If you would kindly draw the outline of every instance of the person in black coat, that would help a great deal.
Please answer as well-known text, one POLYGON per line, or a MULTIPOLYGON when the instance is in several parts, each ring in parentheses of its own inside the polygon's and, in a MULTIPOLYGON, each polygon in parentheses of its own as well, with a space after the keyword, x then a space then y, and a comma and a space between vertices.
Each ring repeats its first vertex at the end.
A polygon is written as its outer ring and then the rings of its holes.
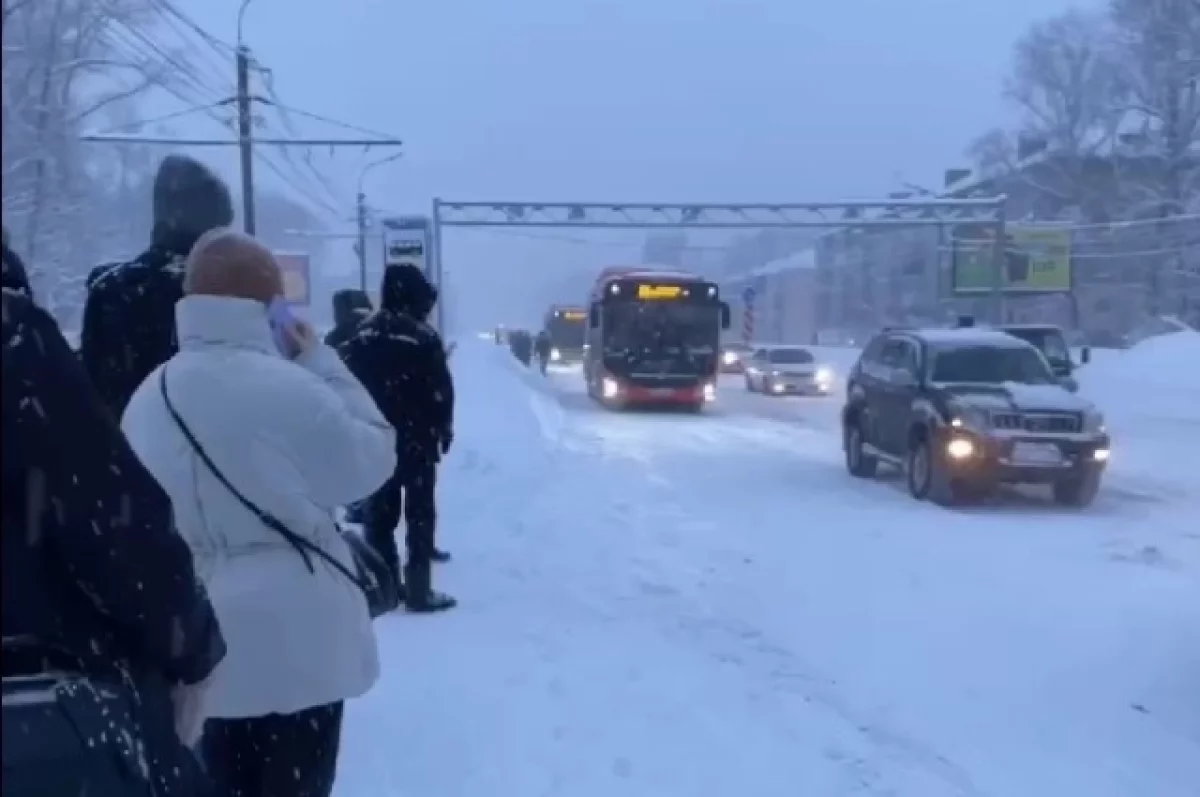
POLYGON ((435 546, 436 507, 435 496, 437 465, 453 443, 454 387, 443 342, 437 332, 426 321, 437 301, 437 290, 414 265, 391 265, 384 270, 379 311, 364 321, 354 336, 339 348, 346 364, 372 396, 380 410, 397 431, 398 463, 395 476, 367 501, 364 534, 400 579, 399 555, 394 534, 403 512, 406 528, 407 561, 404 568, 405 600, 410 611, 426 612, 444 610, 457 605, 453 598, 431 589, 431 562, 450 558, 435 546))
POLYGON ((534 349, 538 360, 540 371, 544 374, 546 374, 553 347, 550 334, 547 330, 543 329, 536 336, 534 342, 534 349))
POLYGON ((176 353, 174 306, 182 297, 183 264, 195 241, 207 231, 232 224, 235 214, 227 185, 202 164, 187 156, 172 155, 162 160, 153 185, 153 227, 150 248, 130 262, 98 266, 89 276, 88 292, 83 315, 80 356, 93 382, 108 407, 119 418, 135 389, 152 371, 176 353))
POLYGON ((194 572, 190 550, 172 528, 170 501, 137 459, 52 318, 26 296, 5 287, 3 294, 3 497, 2 612, 5 688, 5 795, 102 794, 108 797, 154 794, 162 797, 209 795, 208 782, 188 747, 199 735, 204 684, 226 652, 214 611, 194 572), (53 705, 62 717, 53 739, 9 731, 9 685, 42 678, 56 679, 53 705), (133 691, 136 701, 83 696, 77 684, 87 684, 87 695, 133 691), (69 761, 53 757, 57 751, 78 747, 69 761))
POLYGON ((372 312, 371 300, 365 291, 358 289, 341 289, 332 294, 332 303, 334 326, 326 336, 324 341, 327 346, 337 348, 352 337, 360 325, 372 312))
POLYGON ((2 244, 3 250, 2 283, 4 288, 20 293, 32 299, 33 293, 26 267, 20 257, 10 247, 9 231, 4 227, 2 244))

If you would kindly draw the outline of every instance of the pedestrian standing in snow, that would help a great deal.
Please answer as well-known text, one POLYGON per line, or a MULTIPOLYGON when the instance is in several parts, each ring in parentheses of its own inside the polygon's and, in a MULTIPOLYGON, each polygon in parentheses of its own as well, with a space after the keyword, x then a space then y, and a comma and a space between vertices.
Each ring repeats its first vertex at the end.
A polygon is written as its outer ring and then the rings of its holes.
POLYGON ((206 231, 231 224, 235 215, 227 185, 200 163, 186 156, 170 155, 161 162, 153 186, 153 226, 150 248, 130 262, 96 267, 89 276, 88 291, 82 322, 80 356, 93 382, 115 416, 119 418, 133 392, 153 369, 167 360, 177 351, 174 326, 175 303, 182 297, 184 261, 196 240, 206 231))
POLYGON ((362 322, 370 315, 373 310, 370 299, 366 292, 358 289, 343 289, 335 292, 332 297, 334 325, 325 338, 326 345, 337 348, 352 337, 362 322))
POLYGON ((190 545, 227 640, 228 655, 214 675, 204 710, 210 718, 201 744, 206 766, 224 795, 240 797, 329 797, 334 783, 344 701, 364 695, 379 677, 378 653, 365 595, 351 578, 356 563, 332 516, 334 509, 375 491, 395 468, 395 434, 365 390, 307 324, 298 320, 280 322, 270 309, 282 300, 284 278, 271 252, 252 238, 229 230, 216 230, 199 239, 187 260, 183 298, 175 308, 180 351, 146 378, 130 401, 121 424, 136 453, 172 499, 177 527, 190 545))
POLYGON ((431 563, 450 558, 435 546, 437 465, 453 444, 454 386, 441 336, 426 322, 437 301, 437 290, 414 265, 390 265, 384 270, 379 311, 362 323, 356 335, 339 349, 348 366, 375 399, 376 404, 398 431, 398 465, 395 474, 368 502, 364 526, 365 536, 399 577, 400 566, 395 531, 403 513, 405 522, 407 557, 403 577, 406 606, 412 612, 433 612, 455 607, 455 599, 431 589, 431 563))
POLYGON ((202 717, 198 712, 207 680, 226 652, 213 609, 198 582, 187 545, 172 528, 169 498, 139 463, 51 316, 7 284, 11 263, 6 248, 3 302, 3 534, 2 575, 4 707, 4 797, 49 797, 59 795, 198 797, 211 794, 197 760, 187 746, 198 740, 202 717))

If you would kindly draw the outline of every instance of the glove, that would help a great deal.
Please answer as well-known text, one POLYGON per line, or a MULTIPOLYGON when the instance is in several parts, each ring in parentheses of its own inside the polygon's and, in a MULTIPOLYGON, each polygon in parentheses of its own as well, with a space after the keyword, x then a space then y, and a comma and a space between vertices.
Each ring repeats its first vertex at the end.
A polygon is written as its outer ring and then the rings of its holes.
POLYGON ((445 430, 440 439, 440 452, 444 457, 449 451, 453 444, 454 438, 454 434, 452 430, 445 430))

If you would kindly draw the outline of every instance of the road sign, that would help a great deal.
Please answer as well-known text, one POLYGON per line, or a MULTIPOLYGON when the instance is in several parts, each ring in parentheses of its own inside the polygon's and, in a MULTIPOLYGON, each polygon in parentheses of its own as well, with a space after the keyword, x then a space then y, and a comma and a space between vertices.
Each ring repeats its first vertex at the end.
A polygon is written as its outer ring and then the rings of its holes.
POLYGON ((744 305, 743 312, 743 316, 742 335, 744 344, 749 345, 754 338, 755 326, 755 309, 754 307, 757 294, 756 288, 752 285, 747 285, 742 292, 742 296, 744 305))
POLYGON ((412 265, 425 273, 427 265, 427 255, 429 248, 430 223, 428 218, 421 216, 403 216, 384 219, 382 223, 384 243, 385 266, 396 265, 412 265))

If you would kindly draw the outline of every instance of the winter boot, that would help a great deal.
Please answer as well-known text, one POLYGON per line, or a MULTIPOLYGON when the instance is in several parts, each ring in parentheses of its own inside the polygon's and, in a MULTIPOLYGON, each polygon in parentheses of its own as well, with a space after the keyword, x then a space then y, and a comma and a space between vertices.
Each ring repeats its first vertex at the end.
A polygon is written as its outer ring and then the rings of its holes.
POLYGON ((431 556, 432 561, 438 563, 445 563, 450 561, 452 557, 449 552, 435 548, 431 556))
POLYGON ((405 593, 405 603, 408 611, 416 613, 431 613, 448 610, 456 606, 457 602, 453 597, 432 590, 430 584, 431 570, 429 562, 410 562, 405 567, 406 588, 405 593))

